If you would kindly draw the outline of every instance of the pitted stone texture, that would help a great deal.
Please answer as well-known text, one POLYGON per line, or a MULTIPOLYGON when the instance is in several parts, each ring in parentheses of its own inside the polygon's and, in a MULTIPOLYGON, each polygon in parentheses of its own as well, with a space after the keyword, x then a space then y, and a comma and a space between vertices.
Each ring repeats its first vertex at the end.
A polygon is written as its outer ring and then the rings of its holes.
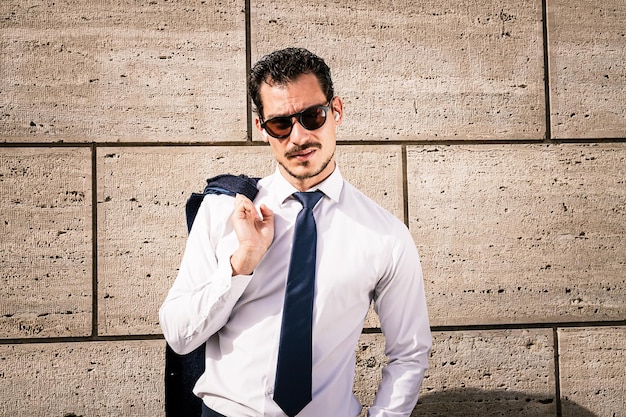
MULTIPOLYGON (((501 416, 512 415, 525 417, 548 416, 553 417, 556 412, 552 330, 533 330, 434 332, 432 349, 429 365, 420 393, 419 402, 414 411, 413 416, 501 416)), ((381 379, 381 371, 387 362, 384 352, 384 336, 377 334, 363 334, 357 348, 357 367, 355 379, 355 393, 366 409, 372 404, 377 387, 381 379)))
POLYGON ((610 0, 599 3, 591 0, 557 0, 547 2, 548 10, 548 26, 550 82, 551 132, 553 138, 622 138, 626 137, 626 47, 626 3, 622 0, 610 0))
POLYGON ((359 417, 365 417, 367 414, 367 408, 373 403, 378 386, 382 378, 381 372, 383 368, 387 363, 387 358, 385 355, 385 337, 381 334, 361 334, 356 350, 356 364, 354 384, 354 393, 357 398, 364 407, 359 417))
POLYGON ((398 146, 344 146, 337 147, 336 158, 337 165, 344 179, 353 185, 400 220, 404 222, 402 155, 402 149, 398 146))
POLYGON ((0 376, 0 415, 16 417, 47 416, 80 416, 84 417, 125 416, 147 417, 163 415, 163 365, 164 341, 150 341, 91 342, 12 345, 0 346, 0 361, 2 365, 0 376))
POLYGON ((88 148, 0 148, 0 283, 0 338, 18 338, 72 336, 83 336, 91 333, 92 284, 91 241, 92 220, 91 211, 91 156, 88 148))
POLYGON ((553 338, 551 329, 526 330, 433 332, 433 347, 427 375, 422 385, 419 403, 414 411, 413 416, 455 416, 460 417, 489 416, 552 417, 556 415, 556 407, 554 381, 553 338))
POLYGON ((182 256, 187 235, 185 216, 185 203, 191 192, 201 192, 209 177, 226 173, 264 176, 274 169, 269 149, 253 147, 238 148, 226 147, 159 147, 155 148, 100 148, 97 155, 98 184, 99 312, 99 334, 159 333, 158 309, 174 279, 182 256))
POLYGON ((65 0, 33 4, 17 0, 3 0, 0 5, 3 21, 0 30, 0 63, 2 70, 0 81, 0 133, 2 141, 218 141, 246 139, 245 34, 244 2, 239 0, 215 1, 194 1, 96 2, 89 0, 65 0))
POLYGON ((409 147, 407 151, 410 228, 421 252, 432 325, 444 325, 612 320, 625 320, 626 283, 624 275, 626 260, 626 145, 622 144, 600 145, 437 146, 409 147))
POLYGON ((344 99, 346 114, 339 139, 365 140, 442 139, 499 139, 544 138, 546 133, 541 1, 509 2, 503 0, 475 1, 411 1, 383 2, 371 0, 355 2, 333 1, 322 4, 300 0, 287 3, 275 0, 252 2, 252 60, 281 47, 293 45, 306 47, 323 57, 329 64, 334 75, 336 94, 344 99))
POLYGON ((561 387, 561 393, 563 404, 563 416, 579 416, 572 407, 572 404, 579 404, 586 407, 598 416, 626 416, 626 381, 624 375, 626 367, 626 327, 559 329, 559 356, 561 387))
MULTIPOLYGON (((252 176, 264 176, 274 171, 275 163, 269 147, 160 147, 156 148, 99 148, 97 155, 98 185, 98 263, 99 333, 104 335, 160 333, 157 311, 174 279, 181 260, 187 234, 184 212, 184 204, 191 193, 202 191, 206 178, 223 173, 244 174, 252 176)), ((337 153, 337 159, 345 178, 352 183, 361 184, 372 183, 364 192, 398 216, 402 216, 401 156, 399 146, 385 149, 342 146, 337 153), (383 168, 372 172, 371 165, 374 161, 383 168)), ((377 327, 377 319, 370 312, 366 326, 377 327)))
POLYGON ((554 396, 554 355, 552 330, 527 330, 433 332, 433 349, 431 353, 430 367, 422 385, 419 402, 412 416, 443 416, 468 417, 487 416, 552 417, 556 415, 556 402, 554 396))

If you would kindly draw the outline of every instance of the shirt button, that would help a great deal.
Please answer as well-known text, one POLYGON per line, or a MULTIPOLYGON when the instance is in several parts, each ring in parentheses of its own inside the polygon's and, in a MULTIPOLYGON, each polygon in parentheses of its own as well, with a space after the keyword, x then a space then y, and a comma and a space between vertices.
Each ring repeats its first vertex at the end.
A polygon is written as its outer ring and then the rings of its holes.
POLYGON ((274 388, 272 387, 268 387, 266 390, 266 394, 268 397, 272 397, 274 392, 274 388))

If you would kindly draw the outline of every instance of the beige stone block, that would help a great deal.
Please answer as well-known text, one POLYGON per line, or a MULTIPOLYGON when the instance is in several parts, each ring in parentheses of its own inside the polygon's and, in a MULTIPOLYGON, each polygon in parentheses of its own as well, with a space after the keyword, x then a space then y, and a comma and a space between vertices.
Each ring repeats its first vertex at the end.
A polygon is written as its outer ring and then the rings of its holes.
POLYGON ((92 296, 92 280, 91 241, 92 231, 91 188, 91 157, 89 148, 1 148, 0 153, 0 277, 0 338, 56 337, 61 336, 82 336, 91 334, 92 296))
POLYGON ((387 145, 373 146, 353 146, 341 145, 337 147, 336 158, 337 164, 344 179, 353 185, 385 209, 403 221, 404 215, 402 157, 402 151, 400 146, 387 145))
POLYGON ((552 330, 547 329, 526 330, 433 332, 433 348, 431 353, 430 366, 422 386, 419 402, 414 412, 414 416, 514 416, 523 417, 556 416, 552 330))
POLYGON ((3 141, 221 141, 246 139, 245 32, 244 0, 217 1, 127 2, 122 6, 108 2, 95 2, 88 0, 66 0, 33 4, 15 0, 3 0, 0 5, 3 22, 0 28, 0 61, 3 67, 0 82, 0 134, 3 141))
POLYGON ((626 327, 602 327, 598 328, 578 328, 558 329, 561 394, 563 405, 563 415, 577 417, 586 414, 579 414, 572 404, 579 404, 586 407, 598 416, 621 416, 626 415, 626 384, 624 374, 626 367, 626 327))
POLYGON ((537 145, 417 146, 407 148, 407 160, 410 228, 421 252, 432 325, 444 325, 612 320, 622 320, 626 317, 624 269, 626 257, 626 146, 622 144, 568 145, 537 145))
POLYGON ((552 138, 622 138, 626 137, 626 47, 625 37, 626 3, 622 0, 610 0, 599 3, 591 0, 579 0, 574 2, 565 0, 547 1, 548 12, 549 70, 551 121, 552 138))
MULTIPOLYGON (((99 148, 97 155, 98 185, 98 275, 99 333, 104 335, 160 333, 157 311, 176 275, 187 235, 184 212, 184 204, 191 193, 201 191, 208 177, 224 173, 264 176, 274 171, 275 163, 269 147, 185 147, 99 148)), ((401 152, 399 147, 378 148, 341 146, 336 155, 344 177, 353 183, 366 185, 369 181, 372 185, 365 190, 370 197, 400 217, 402 216, 402 179, 401 152), (381 168, 372 175, 371 165, 375 163, 381 168)), ((368 317, 366 327, 378 327, 373 311, 368 317)))
POLYGON ((354 384, 354 394, 364 407, 359 417, 365 417, 368 407, 372 405, 379 384, 382 378, 382 369, 388 362, 385 353, 385 339, 383 335, 379 333, 377 334, 361 334, 356 350, 356 364, 354 384))
POLYGON ((116 417, 121 416, 147 417, 163 416, 164 403, 163 370, 164 341, 129 341, 8 345, 0 346, 0 359, 2 366, 0 381, 0 415, 17 417, 48 416, 116 417))
MULTIPOLYGON (((413 415, 418 416, 502 416, 509 415, 534 417, 555 415, 553 345, 552 330, 533 330, 433 332, 433 347, 426 376, 422 384, 419 400, 413 415)), ((384 352, 384 336, 380 334, 363 334, 357 348, 357 366, 355 378, 355 394, 365 407, 363 414, 372 403, 381 377, 381 371, 387 362, 384 352)))
POLYGON ((97 156, 98 182, 98 239, 99 257, 98 286, 99 310, 99 334, 159 333, 158 309, 174 279, 181 259, 187 235, 185 219, 185 202, 191 193, 203 191, 206 178, 225 173, 263 176, 273 171, 274 167, 269 149, 257 147, 149 147, 145 148, 99 148, 97 156))
POLYGON ((304 1, 285 2, 270 0, 251 2, 252 61, 276 49, 290 45, 306 47, 326 59, 333 71, 336 93, 344 99, 346 114, 340 133, 340 139, 362 140, 445 139, 540 139, 545 137, 545 99, 543 75, 543 54, 541 1, 511 2, 500 0, 477 2, 467 0, 382 2, 371 0, 355 2, 335 1, 320 3, 304 1))

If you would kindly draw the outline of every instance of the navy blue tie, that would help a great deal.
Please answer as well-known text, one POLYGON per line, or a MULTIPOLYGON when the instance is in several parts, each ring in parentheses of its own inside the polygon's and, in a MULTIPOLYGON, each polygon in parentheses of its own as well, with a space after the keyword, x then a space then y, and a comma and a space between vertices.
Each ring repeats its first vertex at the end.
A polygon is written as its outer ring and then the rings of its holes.
POLYGON ((292 417, 298 414, 312 399, 312 320, 316 267, 316 250, 317 236, 316 225, 312 210, 323 195, 321 191, 313 192, 297 192, 292 195, 304 205, 296 220, 291 257, 288 273, 283 313, 274 396, 274 400, 288 416, 292 417))

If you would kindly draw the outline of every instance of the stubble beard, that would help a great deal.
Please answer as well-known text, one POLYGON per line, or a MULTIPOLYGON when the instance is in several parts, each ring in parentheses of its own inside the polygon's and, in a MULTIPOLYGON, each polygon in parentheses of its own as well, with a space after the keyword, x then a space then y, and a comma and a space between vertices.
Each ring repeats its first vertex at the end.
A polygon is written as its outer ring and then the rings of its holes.
MULTIPOLYGON (((302 174, 297 174, 288 168, 283 162, 279 161, 279 163, 288 174, 292 177, 299 180, 304 180, 316 177, 317 176, 324 171, 333 160, 334 156, 334 151, 328 159, 323 162, 319 169, 308 173, 302 174)), ((306 167, 311 164, 308 160, 299 164, 299 166, 306 167)), ((316 147, 321 150, 321 146, 312 145, 314 146, 307 146, 297 149, 302 150, 311 147, 316 147)), ((289 160, 289 154, 285 155, 289 160)), ((289 153, 294 153, 293 151, 289 153)))

